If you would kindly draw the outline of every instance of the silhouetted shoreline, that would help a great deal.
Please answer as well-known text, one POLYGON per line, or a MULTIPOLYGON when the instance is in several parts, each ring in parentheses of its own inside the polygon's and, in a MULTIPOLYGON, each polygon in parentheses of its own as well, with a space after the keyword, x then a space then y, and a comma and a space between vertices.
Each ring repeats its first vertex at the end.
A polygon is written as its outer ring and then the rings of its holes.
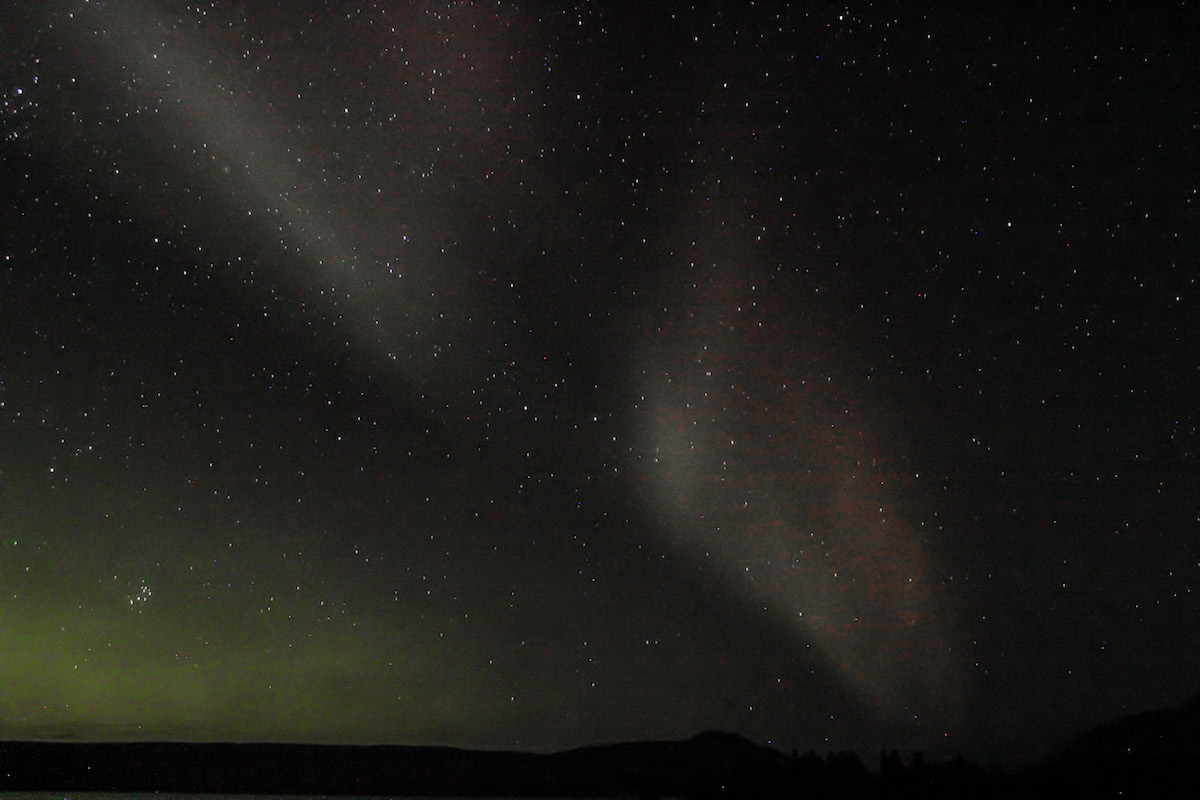
POLYGON ((1117 756, 1105 749, 1091 752, 1078 748, 1014 775, 985 769, 961 757, 935 763, 915 754, 906 760, 894 751, 880 753, 878 765, 869 768, 854 752, 786 754, 731 734, 705 733, 683 742, 636 742, 588 747, 552 754, 464 750, 444 747, 295 745, 277 744, 0 742, 0 791, 178 792, 183 793, 514 797, 731 798, 1093 798, 1106 797, 1179 798, 1200 796, 1200 766, 1183 752, 1143 751, 1117 756))
POLYGON ((1178 707, 1134 715, 1101 725, 1059 748, 1036 765, 1014 773, 986 769, 962 757, 946 761, 928 761, 918 752, 906 760, 894 750, 881 752, 870 769, 856 752, 786 754, 730 733, 710 732, 677 742, 633 742, 586 747, 550 754, 455 749, 450 747, 138 742, 120 743, 0 742, 0 791, 180 792, 184 793, 502 797, 743 798, 1035 798, 1200 798, 1200 696, 1178 707))
POLYGON ((705 734, 683 742, 630 743, 586 748, 549 755, 514 752, 476 751, 442 747, 186 743, 86 743, 11 742, 0 744, 0 790, 28 790, 298 794, 469 796, 631 796, 696 794, 739 775, 780 775, 790 761, 778 752, 727 734, 705 734))
POLYGON ((31 790, 284 794, 358 794, 532 796, 674 792, 729 769, 763 766, 761 759, 730 761, 726 747, 718 754, 694 741, 685 744, 659 743, 592 748, 552 755, 512 752, 473 751, 439 747, 186 743, 67 743, 11 742, 0 745, 0 789, 31 790))

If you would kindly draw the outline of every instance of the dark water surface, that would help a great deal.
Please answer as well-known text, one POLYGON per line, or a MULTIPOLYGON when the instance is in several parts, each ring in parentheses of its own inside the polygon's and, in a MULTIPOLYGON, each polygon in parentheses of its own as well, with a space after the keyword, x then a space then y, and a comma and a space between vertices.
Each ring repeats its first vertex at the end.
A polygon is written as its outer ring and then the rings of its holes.
MULTIPOLYGON (((364 796, 320 795, 209 794, 142 792, 56 792, 35 791, 31 792, 4 792, 3 800, 292 800, 316 800, 320 798, 324 800, 435 800, 421 796, 393 795, 364 796)), ((488 800, 482 796, 436 797, 437 800, 488 800)), ((539 798, 539 800, 569 800, 566 798, 539 798)), ((586 798, 570 798, 570 800, 589 800, 586 798)))

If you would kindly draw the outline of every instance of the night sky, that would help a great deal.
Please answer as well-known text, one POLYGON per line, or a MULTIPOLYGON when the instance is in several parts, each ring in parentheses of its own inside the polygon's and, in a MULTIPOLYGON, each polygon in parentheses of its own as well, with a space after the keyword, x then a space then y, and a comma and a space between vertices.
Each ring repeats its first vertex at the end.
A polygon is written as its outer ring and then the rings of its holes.
POLYGON ((1180 702, 1200 689, 1200 50, 1193 4, 1127 14, 1098 4, 938 4, 320 3, 53 2, 7 4, 0 32, 0 738, 436 744, 542 750, 726 729, 785 750, 912 749, 1000 760, 1028 756, 1099 720, 1180 702))

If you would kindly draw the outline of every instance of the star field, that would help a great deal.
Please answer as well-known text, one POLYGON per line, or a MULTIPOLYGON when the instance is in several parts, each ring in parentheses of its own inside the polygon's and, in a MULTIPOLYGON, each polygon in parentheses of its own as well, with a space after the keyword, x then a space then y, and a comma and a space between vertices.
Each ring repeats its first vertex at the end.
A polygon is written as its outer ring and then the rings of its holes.
POLYGON ((62 2, 3 12, 0 78, 0 737, 405 743, 537 749, 726 729, 788 749, 912 748, 1004 759, 1037 753, 1083 725, 1192 696, 1200 572, 1197 452, 1200 114, 1194 11, 1184 4, 1133 15, 1118 8, 977 11, 935 5, 669 4, 631 11, 619 5, 62 2))

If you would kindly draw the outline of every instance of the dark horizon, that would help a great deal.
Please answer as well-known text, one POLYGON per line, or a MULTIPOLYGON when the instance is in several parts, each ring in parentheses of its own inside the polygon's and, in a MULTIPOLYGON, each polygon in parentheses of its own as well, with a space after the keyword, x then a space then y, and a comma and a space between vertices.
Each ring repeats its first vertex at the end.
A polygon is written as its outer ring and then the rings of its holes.
POLYGON ((201 792, 205 793, 521 797, 722 797, 791 798, 795 797, 1054 798, 1063 796, 1153 798, 1193 796, 1200 787, 1199 737, 1200 695, 1181 707, 1110 721, 1032 764, 1009 766, 979 764, 959 754, 951 759, 929 759, 922 753, 880 752, 876 764, 852 751, 786 754, 731 733, 706 732, 683 741, 614 743, 549 754, 463 750, 447 747, 287 745, 155 742, 91 744, 0 742, 0 789, 35 791, 201 792))
POLYGON ((219 4, 51 2, 0 12, 0 655, 0 737, 408 744, 551 752, 599 742, 676 741, 717 729, 787 751, 900 751, 1001 763, 1022 762, 1104 721, 1192 698, 1200 611, 1200 350, 1200 89, 1194 6, 966 9, 947 4, 658 4, 631 14, 620 4, 219 4))
MULTIPOLYGON (((0 743, 0 764, 7 766, 0 778, 0 790, 23 790, 234 793, 241 794, 322 794, 436 796, 706 796, 714 790, 726 796, 735 785, 760 797, 788 795, 802 788, 822 796, 839 788, 887 783, 926 766, 918 755, 907 766, 898 757, 883 755, 877 769, 869 770, 854 753, 785 755, 729 734, 707 733, 682 742, 624 743, 545 755, 511 752, 462 751, 453 748, 386 746, 375 747, 150 743, 92 745, 0 743)), ((1001 777, 960 760, 953 763, 956 780, 970 779, 977 788, 999 784, 1001 777)))

